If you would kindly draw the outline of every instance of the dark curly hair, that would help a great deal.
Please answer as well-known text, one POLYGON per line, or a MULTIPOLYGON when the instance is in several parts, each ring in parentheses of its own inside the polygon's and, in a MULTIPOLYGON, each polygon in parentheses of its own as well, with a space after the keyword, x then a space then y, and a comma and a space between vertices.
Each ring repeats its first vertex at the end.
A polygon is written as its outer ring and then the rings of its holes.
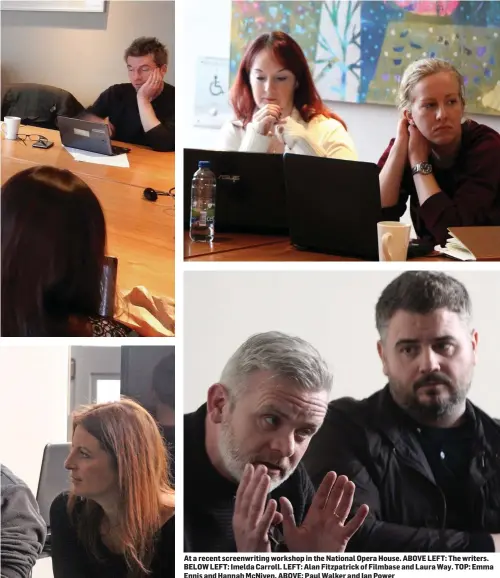
POLYGON ((129 56, 135 57, 146 56, 151 53, 157 66, 160 67, 164 65, 168 65, 168 52, 165 46, 155 37, 141 37, 134 40, 130 46, 126 50, 124 54, 124 60, 126 61, 129 56))

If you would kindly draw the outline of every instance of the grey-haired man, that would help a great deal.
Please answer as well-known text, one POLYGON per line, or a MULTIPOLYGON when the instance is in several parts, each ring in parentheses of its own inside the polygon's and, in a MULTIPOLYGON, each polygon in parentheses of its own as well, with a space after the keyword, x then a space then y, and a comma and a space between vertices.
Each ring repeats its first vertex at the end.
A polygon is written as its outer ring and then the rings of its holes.
POLYGON ((322 425, 326 412, 332 377, 326 364, 315 348, 302 339, 277 332, 269 332, 252 336, 240 346, 227 363, 218 382, 209 388, 207 402, 195 412, 185 416, 185 485, 184 490, 185 550, 201 552, 225 551, 262 552, 274 550, 342 552, 351 537, 363 522, 369 509, 361 505, 350 522, 346 522, 351 509, 355 486, 344 477, 328 471, 316 494, 301 461, 311 439, 322 425))

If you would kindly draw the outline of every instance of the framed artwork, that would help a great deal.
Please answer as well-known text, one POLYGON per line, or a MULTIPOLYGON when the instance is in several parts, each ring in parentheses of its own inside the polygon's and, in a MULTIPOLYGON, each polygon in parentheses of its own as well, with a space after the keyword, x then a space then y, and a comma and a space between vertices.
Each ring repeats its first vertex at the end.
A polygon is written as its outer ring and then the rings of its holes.
POLYGON ((426 57, 437 57, 452 62, 464 76, 466 88, 467 110, 472 113, 500 115, 500 2, 476 1, 433 1, 399 0, 362 1, 256 2, 241 0, 232 2, 230 66, 230 82, 232 83, 246 46, 260 34, 279 29, 292 36, 304 51, 320 94, 323 100, 394 105, 398 87, 404 70, 412 61, 426 57))

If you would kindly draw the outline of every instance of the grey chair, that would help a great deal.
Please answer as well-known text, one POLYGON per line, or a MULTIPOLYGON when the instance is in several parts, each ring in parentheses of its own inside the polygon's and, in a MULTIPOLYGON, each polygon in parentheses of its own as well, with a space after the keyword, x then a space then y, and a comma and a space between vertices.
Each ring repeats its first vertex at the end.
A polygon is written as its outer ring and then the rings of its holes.
POLYGON ((61 443, 59 444, 47 444, 45 447, 42 462, 41 470, 36 498, 41 514, 47 526, 47 536, 41 557, 50 556, 51 546, 50 515, 50 508, 55 498, 61 493, 70 489, 69 472, 65 469, 64 464, 69 454, 71 445, 70 443, 61 443))

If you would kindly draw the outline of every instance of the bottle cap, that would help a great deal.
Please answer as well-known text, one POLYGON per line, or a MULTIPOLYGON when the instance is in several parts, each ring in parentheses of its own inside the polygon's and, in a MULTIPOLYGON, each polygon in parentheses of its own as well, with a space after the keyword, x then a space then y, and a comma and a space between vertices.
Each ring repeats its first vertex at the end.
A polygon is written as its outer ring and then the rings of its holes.
POLYGON ((210 161, 199 161, 198 166, 200 168, 210 168, 210 161))

